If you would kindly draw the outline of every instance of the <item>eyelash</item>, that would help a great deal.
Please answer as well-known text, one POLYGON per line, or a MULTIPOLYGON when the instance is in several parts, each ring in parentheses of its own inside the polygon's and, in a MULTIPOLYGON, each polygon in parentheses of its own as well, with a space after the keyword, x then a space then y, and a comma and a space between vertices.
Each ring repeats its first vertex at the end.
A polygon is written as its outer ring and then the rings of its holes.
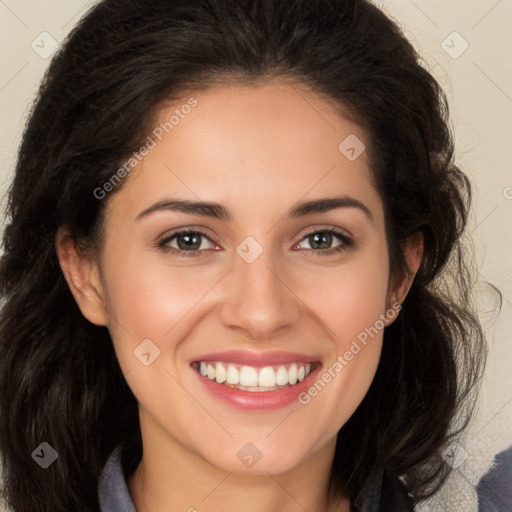
MULTIPOLYGON (((306 234, 299 242, 299 243, 311 236, 320 233, 333 235, 341 240, 341 244, 333 248, 320 250, 310 249, 305 249, 308 251, 314 256, 327 256, 349 250, 353 248, 354 242, 345 235, 338 231, 333 229, 320 229, 306 234)), ((210 242, 215 243, 210 237, 203 232, 197 230, 187 229, 175 233, 162 239, 157 243, 157 247, 167 253, 167 254, 176 255, 180 257, 195 257, 203 255, 206 250, 199 250, 187 251, 170 247, 166 245, 172 240, 180 235, 191 234, 199 235, 209 240, 210 242)))

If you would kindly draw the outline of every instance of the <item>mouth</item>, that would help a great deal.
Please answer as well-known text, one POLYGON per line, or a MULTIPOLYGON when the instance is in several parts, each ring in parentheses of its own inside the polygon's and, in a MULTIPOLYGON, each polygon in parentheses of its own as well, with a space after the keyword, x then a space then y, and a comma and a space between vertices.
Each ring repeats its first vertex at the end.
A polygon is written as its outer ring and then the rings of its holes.
POLYGON ((320 371, 322 364, 318 358, 298 353, 280 351, 266 352, 257 352, 245 350, 231 350, 200 355, 190 362, 191 369, 197 376, 205 392, 214 400, 243 411, 270 411, 284 408, 298 402, 298 397, 308 389, 320 371))
POLYGON ((192 368, 201 375, 220 385, 248 392, 270 392, 293 387, 300 383, 320 364, 316 362, 311 363, 298 361, 289 363, 263 366, 244 365, 225 361, 202 360, 192 362, 192 368))

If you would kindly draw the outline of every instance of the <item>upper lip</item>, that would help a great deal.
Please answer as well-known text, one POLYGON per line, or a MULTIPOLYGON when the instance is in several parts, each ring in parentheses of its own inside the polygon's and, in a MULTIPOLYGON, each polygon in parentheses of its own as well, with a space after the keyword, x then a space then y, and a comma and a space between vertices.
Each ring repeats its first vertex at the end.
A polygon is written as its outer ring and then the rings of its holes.
POLYGON ((316 357, 303 354, 282 351, 264 352, 256 352, 239 350, 227 351, 204 354, 193 359, 192 362, 213 361, 231 363, 252 366, 267 366, 284 364, 296 362, 313 363, 319 361, 316 357))

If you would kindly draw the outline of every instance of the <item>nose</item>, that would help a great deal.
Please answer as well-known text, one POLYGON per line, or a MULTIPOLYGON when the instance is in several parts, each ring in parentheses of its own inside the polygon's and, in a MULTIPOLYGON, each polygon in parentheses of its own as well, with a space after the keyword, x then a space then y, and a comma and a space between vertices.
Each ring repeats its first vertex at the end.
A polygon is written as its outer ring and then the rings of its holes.
POLYGON ((239 331, 251 340, 268 340, 275 336, 277 331, 281 330, 280 335, 297 323, 301 313, 301 301, 284 278, 283 273, 274 270, 270 255, 265 252, 255 261, 248 263, 236 255, 232 269, 224 283, 225 294, 221 309, 221 319, 226 327, 239 331))

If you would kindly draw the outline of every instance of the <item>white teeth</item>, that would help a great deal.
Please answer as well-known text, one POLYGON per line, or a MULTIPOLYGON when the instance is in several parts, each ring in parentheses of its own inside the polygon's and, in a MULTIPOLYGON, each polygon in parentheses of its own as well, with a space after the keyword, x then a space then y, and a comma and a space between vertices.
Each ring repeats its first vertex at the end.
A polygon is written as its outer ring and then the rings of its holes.
POLYGON ((242 366, 240 373, 240 385, 245 386, 258 386, 258 374, 255 368, 247 366, 242 366))
POLYGON ((217 362, 215 366, 215 379, 217 383, 222 383, 226 381, 227 376, 226 371, 224 367, 221 363, 217 362))
POLYGON ((202 361, 199 365, 199 373, 204 376, 221 384, 231 385, 249 391, 268 391, 279 389, 278 386, 294 385, 298 382, 300 382, 310 374, 312 365, 308 363, 293 363, 289 365, 269 366, 258 368, 246 365, 242 366, 219 362, 208 362, 202 361))
POLYGON ((292 364, 288 372, 289 376, 289 383, 292 385, 296 384, 297 380, 297 366, 296 364, 292 364))
MULTIPOLYGON (((272 367, 267 366, 261 369, 258 376, 258 385, 264 387, 271 387, 275 386, 276 382, 276 374, 272 367)), ((285 384, 289 382, 286 381, 285 384)))
POLYGON ((227 384, 239 384, 239 373, 238 369, 231 365, 229 365, 227 371, 227 381, 226 379, 227 384))
POLYGON ((284 366, 280 366, 276 374, 276 384, 279 385, 285 385, 289 383, 289 379, 288 372, 284 366))

